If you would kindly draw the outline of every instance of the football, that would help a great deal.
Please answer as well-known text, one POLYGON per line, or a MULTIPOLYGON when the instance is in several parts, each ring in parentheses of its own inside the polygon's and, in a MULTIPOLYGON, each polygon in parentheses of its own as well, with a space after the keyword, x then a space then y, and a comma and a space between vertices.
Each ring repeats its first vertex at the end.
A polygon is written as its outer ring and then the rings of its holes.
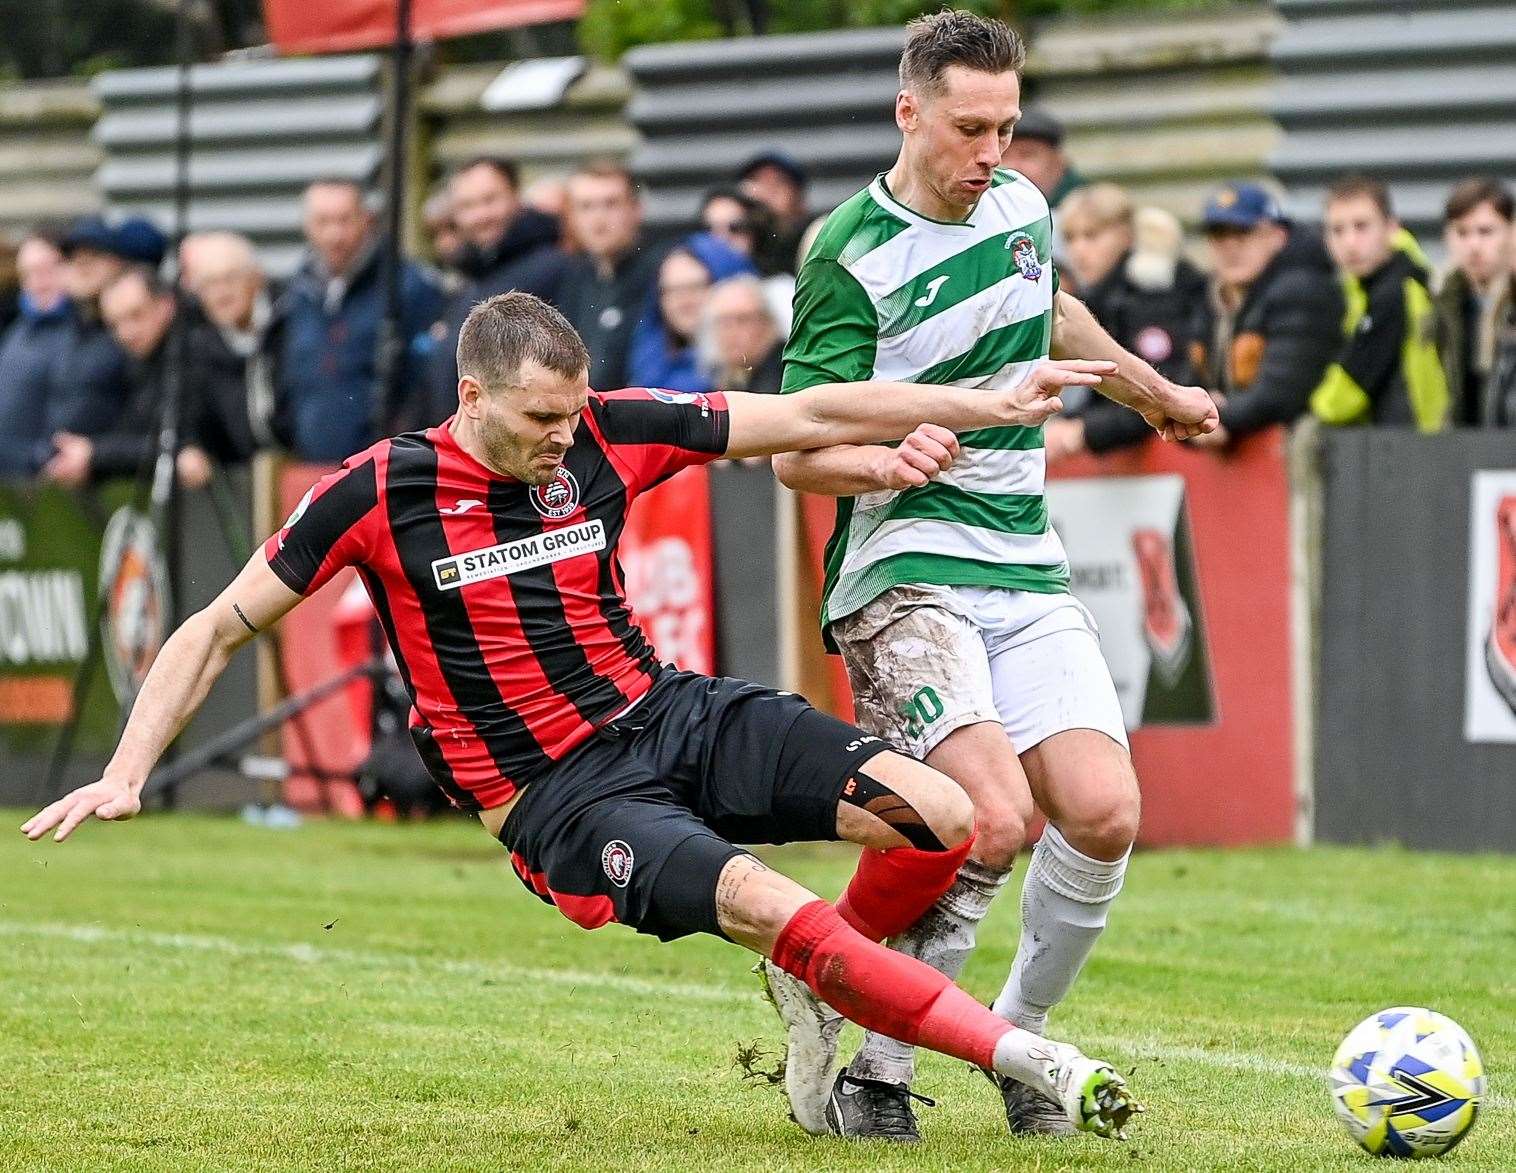
POLYGON ((1407 1158, 1437 1156, 1450 1150, 1468 1133, 1474 1123, 1485 1088, 1484 1064, 1472 1040, 1456 1022, 1434 1011, 1412 1007, 1395 1007, 1375 1013, 1357 1025, 1338 1047, 1330 1074, 1335 1111, 1355 1140, 1370 1154, 1407 1158))

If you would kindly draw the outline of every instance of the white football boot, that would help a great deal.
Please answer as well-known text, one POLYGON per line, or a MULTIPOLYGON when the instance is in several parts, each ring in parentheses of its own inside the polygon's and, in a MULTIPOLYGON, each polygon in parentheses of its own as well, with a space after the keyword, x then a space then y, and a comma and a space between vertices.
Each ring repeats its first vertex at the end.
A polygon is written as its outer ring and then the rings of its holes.
POLYGON ((826 1114, 838 1068, 839 1037, 844 1023, 842 1016, 827 1006, 801 981, 766 959, 753 970, 762 978, 767 999, 773 1004, 787 1030, 787 1046, 784 1065, 784 1080, 793 1118, 807 1133, 824 1136, 830 1131, 826 1114))

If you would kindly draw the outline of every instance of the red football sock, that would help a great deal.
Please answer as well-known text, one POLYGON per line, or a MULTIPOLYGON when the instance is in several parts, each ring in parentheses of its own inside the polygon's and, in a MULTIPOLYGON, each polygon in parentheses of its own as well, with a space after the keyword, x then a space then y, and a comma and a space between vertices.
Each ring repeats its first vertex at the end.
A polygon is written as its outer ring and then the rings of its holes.
POLYGON ((960 866, 967 860, 976 837, 972 835, 963 843, 949 850, 935 852, 906 847, 883 850, 864 848, 855 874, 836 905, 836 912, 854 929, 874 942, 884 941, 912 926, 951 886, 960 866))
POLYGON ((921 1046, 986 1068, 991 1067, 997 1041, 1015 1027, 980 1004, 932 967, 868 940, 846 924, 832 906, 819 899, 800 908, 777 937, 771 959, 785 971, 803 980, 820 998, 852 1022, 908 1044, 921 1046))

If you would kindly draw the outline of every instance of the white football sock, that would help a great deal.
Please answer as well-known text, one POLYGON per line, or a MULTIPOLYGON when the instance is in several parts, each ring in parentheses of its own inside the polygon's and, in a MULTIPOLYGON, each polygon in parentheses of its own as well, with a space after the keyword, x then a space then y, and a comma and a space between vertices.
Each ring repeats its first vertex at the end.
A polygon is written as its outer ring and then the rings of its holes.
MULTIPOLYGON (((970 859, 960 869, 952 886, 917 923, 889 942, 891 949, 922 961, 955 980, 975 945, 977 925, 985 916, 995 896, 1006 883, 1011 873, 996 871, 970 859)), ((909 1084, 914 1079, 914 1047, 871 1031, 848 1067, 849 1075, 859 1078, 909 1084)))
POLYGON ((1025 1029, 1011 1029, 997 1042, 992 1059, 994 1072, 1026 1084, 1056 1103, 1060 1098, 1054 1080, 1059 1060, 1078 1052, 1066 1044, 1055 1043, 1025 1029))
POLYGON ((1131 851, 1115 862, 1098 861, 1074 849, 1056 828, 1049 823, 1032 854, 1023 887, 1021 938, 1009 977, 993 1008, 996 1014, 1038 1035, 1045 1031, 1048 1012, 1067 995, 1105 925, 1110 905, 1121 889, 1131 851))

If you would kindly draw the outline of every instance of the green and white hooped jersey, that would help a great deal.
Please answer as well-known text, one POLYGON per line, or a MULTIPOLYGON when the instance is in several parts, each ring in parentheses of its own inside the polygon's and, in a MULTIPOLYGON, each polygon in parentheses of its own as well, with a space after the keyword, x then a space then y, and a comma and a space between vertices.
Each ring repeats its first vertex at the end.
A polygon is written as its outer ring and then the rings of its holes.
MULTIPOLYGON (((966 222, 949 224, 921 216, 893 199, 882 176, 831 213, 798 274, 793 329, 785 350, 783 388, 788 393, 823 383, 874 379, 999 390, 1015 386, 1049 353, 1057 279, 1051 260, 1051 221, 1047 201, 1031 182, 1013 171, 1000 170, 966 222)), ((826 551, 822 626, 845 617, 893 586, 912 583, 1000 587, 1046 593, 1067 592, 1069 575, 1063 546, 1050 524, 1043 492, 1045 468, 1042 428, 1000 427, 964 433, 955 467, 924 487, 838 499, 836 526, 826 551)))

